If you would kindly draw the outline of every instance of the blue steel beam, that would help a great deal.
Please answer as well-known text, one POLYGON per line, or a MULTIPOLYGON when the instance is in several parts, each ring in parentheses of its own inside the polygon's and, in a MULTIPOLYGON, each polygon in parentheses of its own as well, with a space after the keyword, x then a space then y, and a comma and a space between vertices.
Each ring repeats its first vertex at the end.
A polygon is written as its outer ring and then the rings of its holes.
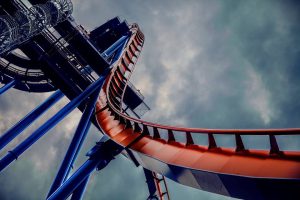
MULTIPOLYGON (((80 150, 84 140, 83 138, 80 142, 79 147, 75 153, 75 155, 74 155, 70 165, 68 168, 67 173, 66 171, 66 176, 64 178, 62 182, 65 182, 68 177, 69 174, 73 167, 75 161, 80 150)), ((89 123, 87 128, 87 132, 89 130, 91 123, 89 123)))
POLYGON ((91 97, 90 101, 85 109, 80 121, 73 138, 70 144, 63 161, 48 194, 48 197, 60 186, 68 175, 69 171, 75 160, 83 142, 86 136, 89 129, 91 123, 90 120, 92 114, 100 91, 100 89, 97 89, 91 97))
POLYGON ((12 81, 8 83, 2 87, 0 89, 0 95, 4 93, 8 90, 16 85, 16 80, 12 80, 12 81))
POLYGON ((112 63, 113 63, 118 60, 121 55, 121 52, 122 54, 124 47, 125 49, 126 44, 129 39, 129 37, 127 37, 126 40, 122 41, 124 42, 119 45, 117 51, 116 49, 116 54, 111 62, 112 63))
POLYGON ((87 184, 89 180, 90 175, 88 175, 84 180, 74 191, 72 195, 71 200, 81 200, 83 197, 87 184))
MULTIPOLYGON (((123 147, 120 146, 106 136, 103 136, 99 142, 88 152, 87 156, 91 157, 77 170, 77 171, 58 188, 47 200, 67 199, 78 187, 83 187, 79 185, 84 184, 84 182, 88 177, 95 169, 100 170, 106 167, 112 159, 122 151, 123 147)), ((80 188, 77 190, 81 190, 80 188)))
POLYGON ((31 124, 38 118, 53 105, 64 96, 62 92, 58 90, 53 94, 44 102, 28 114, 16 124, 11 128, 4 133, 0 138, 0 150, 16 137, 25 129, 31 124))
POLYGON ((124 36, 123 36, 119 39, 112 45, 102 53, 103 57, 105 58, 109 57, 117 50, 126 43, 126 42, 129 37, 128 35, 124 36))
POLYGON ((100 162, 101 161, 97 160, 93 159, 94 160, 87 160, 73 175, 56 190, 47 200, 54 200, 61 199, 65 199, 70 196, 75 189, 84 181, 97 166, 100 162))
MULTIPOLYGON (((68 177, 68 176, 70 172, 73 167, 73 165, 81 148, 85 138, 85 136, 84 137, 84 138, 80 140, 80 142, 79 146, 76 151, 74 156, 73 157, 73 158, 67 172, 65 177, 64 178, 63 182, 65 182, 68 177)), ((86 128, 86 133, 85 133, 82 135, 86 135, 90 127, 91 123, 92 122, 88 123, 87 127, 86 128)), ((100 131, 102 132, 101 129, 100 131)))
POLYGON ((153 175, 152 171, 149 170, 145 168, 143 168, 144 174, 146 178, 146 182, 148 187, 149 195, 148 199, 153 199, 158 196, 156 196, 157 189, 155 183, 155 179, 154 181, 155 177, 153 175))
POLYGON ((5 168, 12 162, 15 160, 25 151, 41 137, 49 130, 55 126, 57 124, 66 116, 73 110, 84 100, 90 95, 98 88, 102 88, 101 87, 105 80, 106 75, 108 71, 108 69, 105 74, 96 81, 93 83, 85 90, 79 95, 70 102, 63 108, 52 117, 35 131, 24 141, 15 148, 13 150, 9 151, 7 155, 3 157, 0 161, 0 172, 5 168))

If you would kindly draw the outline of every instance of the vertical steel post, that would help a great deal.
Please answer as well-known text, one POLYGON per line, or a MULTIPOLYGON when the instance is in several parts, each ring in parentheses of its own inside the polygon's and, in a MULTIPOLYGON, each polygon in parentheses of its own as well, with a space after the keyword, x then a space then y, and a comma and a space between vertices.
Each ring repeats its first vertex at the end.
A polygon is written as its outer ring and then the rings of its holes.
POLYGON ((105 78, 105 76, 103 76, 93 83, 83 92, 75 98, 46 122, 35 131, 24 141, 11 151, 4 157, 0 160, 0 172, 5 168, 12 162, 17 159, 19 155, 20 155, 25 151, 41 137, 49 130, 52 128, 74 109, 84 100, 96 90, 96 89, 101 87, 104 82, 105 78))
POLYGON ((22 119, 16 124, 4 133, 0 138, 0 150, 16 137, 25 129, 37 119, 46 111, 59 100, 64 96, 62 92, 58 90, 53 94, 45 101, 36 108, 33 110, 22 119))
POLYGON ((71 200, 81 200, 83 197, 84 193, 86 189, 87 184, 89 180, 90 175, 88 175, 86 179, 85 177, 85 179, 74 191, 72 195, 71 200))
POLYGON ((12 80, 12 81, 6 84, 2 87, 0 89, 0 95, 4 93, 8 90, 16 85, 16 80, 12 80))
POLYGON ((101 89, 97 89, 91 97, 90 101, 85 109, 77 128, 73 138, 70 144, 63 161, 52 185, 48 194, 48 197, 60 186, 68 175, 70 169, 73 164, 84 140, 86 136, 90 126, 90 119, 94 109, 96 101, 97 101, 100 90, 101 89))

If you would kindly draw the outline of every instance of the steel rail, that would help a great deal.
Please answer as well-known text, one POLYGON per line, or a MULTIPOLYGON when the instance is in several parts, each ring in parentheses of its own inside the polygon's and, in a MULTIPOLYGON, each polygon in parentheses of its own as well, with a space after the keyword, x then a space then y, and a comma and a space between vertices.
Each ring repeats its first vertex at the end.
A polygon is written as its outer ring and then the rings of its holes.
MULTIPOLYGON (((112 102, 115 100, 115 95, 111 96, 109 90, 112 84, 112 79, 117 76, 113 73, 121 67, 118 66, 122 65, 121 61, 120 61, 115 67, 110 75, 107 83, 106 92, 109 107, 113 110, 113 112, 122 117, 134 123, 137 123, 141 125, 145 125, 154 128, 169 130, 180 132, 200 133, 205 134, 210 133, 214 134, 235 135, 235 134, 244 135, 300 135, 300 128, 288 128, 268 129, 218 129, 198 128, 182 127, 176 126, 164 125, 146 121, 139 119, 131 117, 121 112, 116 108, 112 102)), ((122 90, 121 102, 123 102, 126 87, 129 81, 129 79, 132 73, 133 69, 127 71, 131 74, 124 80, 126 81, 125 86, 122 90)), ((128 46, 123 54, 125 55, 129 50, 131 43, 132 39, 131 39, 128 46)), ((139 33, 139 28, 136 32, 139 33)), ((135 62, 134 64, 133 66, 135 66, 135 62)))
MULTIPOLYGON (((297 179, 299 176, 298 170, 295 170, 299 164, 299 150, 294 152, 281 150, 276 140, 276 135, 300 135, 300 128, 266 129, 218 129, 196 128, 179 127, 159 124, 138 119, 126 115, 122 109, 122 105, 125 91, 140 52, 144 43, 144 36, 137 26, 132 26, 131 30, 133 33, 119 59, 115 64, 106 80, 97 106, 96 112, 97 120, 99 124, 109 137, 127 149, 134 153, 134 157, 129 155, 133 162, 139 164, 148 169, 159 173, 179 183, 199 189, 228 196, 243 198, 250 195, 245 193, 241 194, 229 193, 225 191, 215 188, 214 178, 218 176, 218 184, 223 184, 223 188, 228 188, 232 192, 246 185, 234 186, 224 180, 219 179, 226 176, 231 177, 232 181, 238 181, 241 176, 244 180, 256 182, 263 178, 263 182, 267 184, 269 177, 273 178, 278 181, 287 178, 291 180, 297 179), (243 135, 250 135, 267 136, 269 141, 269 147, 265 150, 260 150, 256 148, 246 148, 243 142, 243 135), (235 137, 231 139, 236 143, 233 147, 218 146, 216 141, 213 135, 231 135, 235 137), (198 182, 194 184, 180 178, 182 174, 175 171, 178 169, 187 170, 198 182), (207 145, 199 145, 196 136, 197 134, 207 135, 207 145), (195 174, 205 177, 210 177, 213 179, 201 182, 195 174), (182 141, 182 137, 174 137, 184 135, 186 140, 182 141), (261 166, 266 166, 257 171, 255 169, 261 166), (161 137, 167 132, 167 137, 161 137), (279 174, 278 168, 282 169, 279 174), (166 167, 170 170, 165 171, 166 167), (245 178, 252 177, 253 179, 245 178)), ((298 188, 297 183, 295 182, 292 188, 298 188)), ((159 186, 156 185, 156 190, 160 190, 159 186)), ((163 198, 160 192, 159 199, 163 198)))
POLYGON ((175 136, 180 135, 185 135, 186 140, 185 143, 186 146, 195 144, 193 137, 196 134, 207 135, 208 141, 208 149, 214 148, 218 147, 214 135, 231 135, 235 136, 236 152, 245 150, 245 146, 241 136, 249 135, 268 136, 270 149, 269 154, 282 154, 275 136, 282 135, 300 135, 300 128, 265 129, 220 129, 194 128, 182 127, 158 124, 131 117, 122 112, 122 104, 126 88, 128 84, 144 42, 144 36, 137 25, 132 25, 131 30, 133 33, 126 46, 119 60, 113 68, 104 85, 104 93, 106 94, 107 104, 113 116, 121 123, 125 124, 128 127, 133 127, 134 130, 142 133, 142 135, 150 135, 149 128, 153 129, 153 138, 162 139, 168 142, 179 142, 175 136), (167 139, 161 138, 161 130, 167 131, 167 139), (133 66, 130 68, 130 63, 133 66))

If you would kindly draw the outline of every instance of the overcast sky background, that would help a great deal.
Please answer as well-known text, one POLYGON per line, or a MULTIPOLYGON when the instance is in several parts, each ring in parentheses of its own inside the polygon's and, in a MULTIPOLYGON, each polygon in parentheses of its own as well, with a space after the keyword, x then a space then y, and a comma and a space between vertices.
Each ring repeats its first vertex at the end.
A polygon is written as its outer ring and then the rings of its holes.
MULTIPOLYGON (((252 0, 245 1, 197 0, 193 1, 167 0, 163 1, 155 0, 150 1, 142 0, 74 0, 74 11, 73 15, 78 22, 90 30, 116 16, 126 20, 130 23, 137 22, 144 33, 146 39, 142 53, 131 81, 143 93, 151 111, 145 115, 145 119, 157 122, 175 125, 214 128, 276 128, 299 127, 300 93, 300 44, 300 17, 300 1, 252 0)), ((25 199, 42 199, 46 195, 80 118, 80 112, 76 110, 54 129, 34 145, 6 170, 0 174, 0 199, 6 200, 25 199)), ((145 199, 148 194, 141 167, 136 169, 133 164, 119 155, 107 168, 100 172, 94 172, 85 195, 85 199, 145 199)), ((29 94, 15 90, 11 90, 0 97, 0 132, 1 134, 51 94, 29 94)), ((188 199, 226 199, 225 197, 193 189, 168 181, 172 200, 188 199)), ((100 137, 99 132, 92 128, 76 164, 77 168, 87 158, 83 156, 100 137)), ((52 114, 48 114, 40 119, 4 150, 0 154, 2 156, 27 136, 52 114)), ((279 144, 282 148, 291 150, 300 148, 300 138, 290 137, 285 139, 279 138, 279 144)), ((267 138, 246 138, 248 147, 267 148, 267 138)), ((53 114, 69 101, 65 99, 49 112, 53 114)), ((217 141, 229 146, 228 137, 217 141)))

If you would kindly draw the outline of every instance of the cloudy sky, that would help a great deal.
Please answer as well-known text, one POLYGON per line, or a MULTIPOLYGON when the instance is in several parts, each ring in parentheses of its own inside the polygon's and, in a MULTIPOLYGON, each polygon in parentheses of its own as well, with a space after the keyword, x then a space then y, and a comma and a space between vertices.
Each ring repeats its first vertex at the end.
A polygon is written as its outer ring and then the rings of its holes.
MULTIPOLYGON (((139 0, 74 0, 74 16, 79 23, 91 30, 116 15, 130 23, 137 22, 145 35, 146 41, 131 82, 143 93, 151 110, 145 115, 145 119, 168 124, 197 127, 218 128, 256 128, 299 127, 300 91, 300 36, 300 5, 297 1, 257 0, 239 1, 203 0, 185 1, 175 0, 153 1, 139 0)), ((51 131, 6 170, 0 174, 0 199, 40 199, 45 196, 53 179, 80 118, 80 112, 76 110, 53 130, 51 131)), ((145 199, 148 195, 141 168, 135 168, 131 162, 119 155, 104 171, 94 173, 85 195, 85 199, 145 199)), ((0 98, 0 133, 4 132, 18 120, 51 94, 32 94, 11 90, 0 98)), ((222 196, 196 190, 168 181, 172 199, 228 199, 222 196)), ((77 168, 85 159, 84 154, 101 136, 93 127, 76 164, 77 168)), ((288 138, 279 138, 279 145, 284 149, 294 150, 300 148, 300 138, 290 137, 288 138)), ((21 141, 52 114, 49 114, 40 119, 5 150, 0 153, 0 157, 21 141)), ((246 138, 248 147, 267 148, 266 138, 246 138)), ((53 114, 69 101, 65 99, 50 111, 53 114)), ((219 143, 227 145, 226 138, 219 143)))

